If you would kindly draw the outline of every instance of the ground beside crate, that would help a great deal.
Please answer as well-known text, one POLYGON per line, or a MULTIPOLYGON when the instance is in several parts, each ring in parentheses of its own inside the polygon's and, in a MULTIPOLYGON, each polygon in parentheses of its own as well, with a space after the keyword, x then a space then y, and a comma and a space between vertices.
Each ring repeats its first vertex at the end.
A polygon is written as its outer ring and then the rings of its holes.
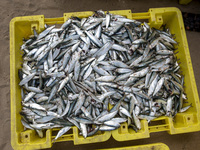
MULTIPOLYGON (((121 14, 129 18, 140 19, 149 19, 151 27, 159 28, 163 23, 165 24, 170 20, 171 24, 168 25, 171 31, 176 34, 177 40, 180 43, 178 48, 183 51, 176 56, 182 60, 181 68, 185 74, 186 84, 186 93, 188 94, 189 102, 194 103, 193 107, 187 112, 182 114, 178 114, 175 120, 178 121, 174 123, 171 119, 164 117, 159 118, 158 120, 163 120, 164 124, 153 126, 148 127, 147 122, 143 120, 142 125, 144 126, 140 132, 136 133, 132 130, 127 129, 126 123, 124 129, 120 129, 113 131, 112 136, 117 140, 122 141, 149 137, 149 133, 152 132, 168 131, 171 134, 190 132, 199 130, 199 107, 198 96, 191 63, 187 42, 183 25, 177 18, 182 19, 178 12, 180 11, 175 8, 161 8, 159 9, 150 9, 148 13, 138 13, 132 14, 130 10, 122 11, 116 11, 111 13, 121 14), (189 92, 191 88, 193 92, 189 92)), ((71 14, 66 13, 63 18, 56 18, 46 19, 42 16, 19 17, 12 20, 10 24, 10 70, 11 92, 11 136, 12 146, 16 149, 26 149, 47 148, 52 146, 51 139, 52 130, 47 130, 45 138, 39 139, 34 131, 27 131, 23 132, 23 127, 20 121, 21 119, 19 113, 21 109, 20 90, 18 84, 19 81, 17 71, 20 67, 21 56, 19 50, 20 46, 22 43, 22 38, 26 37, 32 33, 31 28, 34 27, 40 31, 44 28, 44 23, 52 24, 57 23, 63 23, 71 14)), ((81 144, 90 143, 101 142, 105 141, 110 138, 111 134, 110 132, 105 132, 94 136, 88 139, 84 139, 78 135, 77 129, 75 126, 73 129, 73 133, 67 135, 62 139, 57 141, 74 141, 74 144, 81 144)), ((84 17, 86 15, 91 14, 91 12, 84 12, 82 13, 76 13, 75 15, 84 17)))

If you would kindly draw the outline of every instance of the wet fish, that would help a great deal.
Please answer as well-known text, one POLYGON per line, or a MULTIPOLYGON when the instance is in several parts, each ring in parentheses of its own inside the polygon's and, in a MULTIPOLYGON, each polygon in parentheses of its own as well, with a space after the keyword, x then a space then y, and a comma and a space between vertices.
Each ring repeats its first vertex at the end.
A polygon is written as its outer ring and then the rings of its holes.
POLYGON ((192 105, 184 107, 183 106, 187 97, 184 91, 184 79, 181 74, 180 67, 174 52, 177 43, 174 39, 172 34, 168 30, 151 28, 146 22, 142 23, 136 20, 132 20, 119 15, 104 12, 100 11, 95 11, 94 15, 87 18, 79 18, 75 16, 66 20, 66 22, 56 29, 55 25, 47 27, 40 34, 33 29, 34 34, 30 38, 25 40, 21 48, 24 53, 22 59, 22 67, 18 72, 20 81, 22 105, 22 109, 20 113, 22 116, 22 124, 26 129, 34 130, 38 133, 39 137, 43 137, 43 130, 59 127, 60 129, 54 141, 70 130, 72 126, 76 126, 80 130, 80 134, 85 138, 92 136, 99 131, 110 131, 119 128, 121 123, 125 123, 137 132, 142 128, 140 120, 143 119, 150 121, 161 116, 174 117, 178 111, 179 113, 187 111, 192 105))

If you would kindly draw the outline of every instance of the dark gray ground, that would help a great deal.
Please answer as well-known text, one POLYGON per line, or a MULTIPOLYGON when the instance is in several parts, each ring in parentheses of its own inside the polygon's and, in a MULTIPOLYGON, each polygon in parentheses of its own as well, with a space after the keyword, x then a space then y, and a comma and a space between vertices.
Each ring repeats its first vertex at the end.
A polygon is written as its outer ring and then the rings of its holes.
MULTIPOLYGON (((147 12, 149 8, 166 7, 178 7, 181 11, 195 13, 200 13, 200 2, 193 0, 190 4, 185 6, 179 5, 177 0, 156 0, 152 1, 148 0, 91 0, 84 1, 76 0, 42 0, 38 1, 34 0, 0 0, 0 21, 1 19, 0 28, 0 75, 0 99, 0 150, 8 150, 12 149, 10 142, 10 108, 9 75, 9 23, 11 19, 18 16, 39 15, 43 14, 46 18, 55 17, 61 17, 63 13, 68 12, 91 11, 100 9, 107 10, 117 10, 130 9, 134 12, 147 12)), ((74 146, 72 142, 67 142, 57 143, 53 145, 52 149, 56 150, 65 149, 85 149, 106 148, 119 147, 137 145, 148 144, 153 143, 162 142, 166 144, 173 150, 179 150, 200 149, 200 132, 177 135, 169 135, 164 132, 159 133, 155 133, 151 134, 151 138, 146 139, 142 140, 138 140, 123 142, 117 142, 112 138, 106 142, 94 144, 86 145, 74 146)), ((200 61, 200 32, 195 32, 187 31, 186 33, 188 41, 195 75, 197 86, 199 92, 200 86, 200 68, 198 68, 200 61)))

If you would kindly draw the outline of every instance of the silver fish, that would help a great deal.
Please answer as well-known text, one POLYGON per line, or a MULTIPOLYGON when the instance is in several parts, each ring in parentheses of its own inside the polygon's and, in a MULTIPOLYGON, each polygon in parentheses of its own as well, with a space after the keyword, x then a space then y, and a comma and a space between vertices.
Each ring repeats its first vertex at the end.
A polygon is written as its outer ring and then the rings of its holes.
POLYGON ((55 141, 60 137, 71 129, 71 127, 67 126, 63 128, 58 132, 58 133, 54 139, 53 141, 55 141))
POLYGON ((181 68, 175 55, 175 46, 177 43, 168 29, 163 30, 151 28, 148 23, 143 23, 121 16, 100 10, 95 12, 92 16, 85 18, 81 18, 74 16, 66 21, 58 29, 54 25, 49 27, 45 26, 45 30, 38 34, 34 28, 33 31, 34 35, 24 41, 20 49, 23 52, 21 69, 18 70, 21 89, 22 109, 20 113, 22 116, 22 123, 24 127, 31 130, 35 130, 39 137, 43 137, 43 129, 61 128, 54 141, 70 130, 71 126, 75 126, 82 132, 79 134, 86 138, 93 135, 99 131, 111 131, 121 127, 120 123, 126 123, 130 130, 135 130, 136 132, 142 128, 141 119, 145 119, 150 121, 161 116, 175 117, 178 112, 186 112, 192 105, 183 107, 187 97, 184 90, 184 79, 180 73, 181 68))

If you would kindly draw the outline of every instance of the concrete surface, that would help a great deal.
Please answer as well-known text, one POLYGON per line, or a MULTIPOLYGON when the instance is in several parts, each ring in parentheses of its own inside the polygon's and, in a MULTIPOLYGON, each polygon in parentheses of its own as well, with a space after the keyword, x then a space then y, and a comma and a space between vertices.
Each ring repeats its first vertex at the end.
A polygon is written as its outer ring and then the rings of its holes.
MULTIPOLYGON (((164 7, 178 7, 182 11, 196 13, 200 13, 200 2, 193 0, 190 4, 185 6, 179 5, 177 0, 156 0, 152 1, 144 0, 90 0, 83 1, 75 0, 42 0, 38 1, 34 0, 0 0, 0 21, 1 19, 0 28, 0 75, 1 73, 0 82, 0 109, 2 110, 0 114, 0 150, 11 150, 10 137, 10 108, 9 75, 9 23, 12 18, 17 16, 38 15, 42 14, 46 17, 58 17, 62 16, 64 12, 91 11, 100 9, 107 10, 117 10, 130 9, 134 12, 146 12, 149 8, 164 7)), ((117 142, 112 138, 106 142, 94 144, 74 146, 72 142, 65 142, 53 144, 52 150, 69 149, 84 149, 107 148, 128 146, 162 142, 168 145, 171 150, 179 150, 200 149, 200 132, 177 135, 169 135, 164 132, 159 133, 155 133, 151 134, 151 138, 141 140, 137 140, 124 142, 117 142)), ((199 92, 200 86, 200 68, 198 68, 199 63, 200 51, 200 33, 187 31, 187 35, 192 61, 197 84, 199 92)))

